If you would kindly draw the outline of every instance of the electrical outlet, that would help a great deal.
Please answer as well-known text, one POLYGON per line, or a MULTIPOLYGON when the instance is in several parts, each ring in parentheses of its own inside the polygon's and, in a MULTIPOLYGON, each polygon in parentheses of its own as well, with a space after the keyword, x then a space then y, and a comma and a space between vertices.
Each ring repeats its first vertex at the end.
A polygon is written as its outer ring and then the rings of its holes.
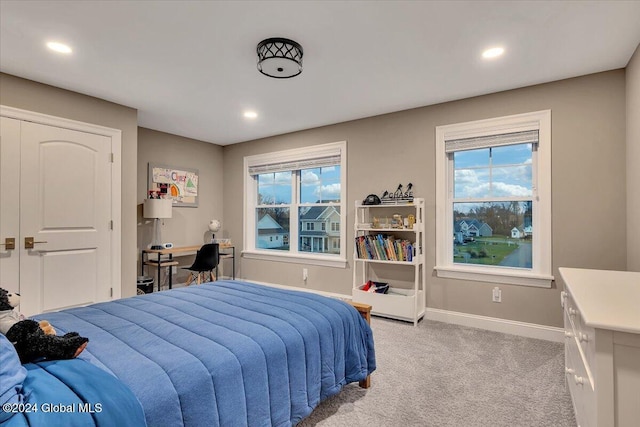
POLYGON ((305 281, 306 282, 308 278, 308 270, 307 268, 303 268, 303 281, 305 281))
POLYGON ((498 287, 494 287, 492 293, 492 301, 497 303, 501 303, 501 289, 498 287))

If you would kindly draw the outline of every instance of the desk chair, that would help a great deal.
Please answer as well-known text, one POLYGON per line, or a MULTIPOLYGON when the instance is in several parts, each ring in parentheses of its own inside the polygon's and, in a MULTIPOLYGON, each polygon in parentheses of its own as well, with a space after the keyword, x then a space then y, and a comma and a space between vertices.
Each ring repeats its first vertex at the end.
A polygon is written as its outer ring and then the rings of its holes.
POLYGON ((187 287, 195 280, 198 285, 204 281, 201 282, 201 278, 206 278, 206 273, 209 273, 209 281, 214 281, 214 276, 213 272, 218 264, 219 260, 219 243, 204 244, 197 252, 193 265, 189 267, 183 267, 183 269, 190 270, 190 273, 186 283, 187 287))

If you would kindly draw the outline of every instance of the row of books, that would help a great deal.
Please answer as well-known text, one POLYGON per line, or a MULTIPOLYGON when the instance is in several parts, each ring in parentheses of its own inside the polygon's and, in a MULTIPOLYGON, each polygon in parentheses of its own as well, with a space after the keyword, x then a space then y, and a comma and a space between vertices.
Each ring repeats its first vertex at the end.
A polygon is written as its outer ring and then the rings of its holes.
POLYGON ((355 246, 358 258, 363 259, 394 261, 405 261, 412 262, 416 245, 407 240, 396 239, 393 235, 388 235, 379 234, 371 235, 359 236, 355 238, 355 246))

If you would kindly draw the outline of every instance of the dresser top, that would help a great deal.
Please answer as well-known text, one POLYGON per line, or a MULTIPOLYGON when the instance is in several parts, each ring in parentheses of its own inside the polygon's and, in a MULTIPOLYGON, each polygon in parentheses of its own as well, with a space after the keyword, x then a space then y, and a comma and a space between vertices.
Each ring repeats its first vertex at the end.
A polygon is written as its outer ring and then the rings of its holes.
POLYGON ((579 310, 584 321, 589 327, 633 333, 640 333, 640 272, 635 272, 600 270, 569 268, 559 268, 560 273, 579 310))

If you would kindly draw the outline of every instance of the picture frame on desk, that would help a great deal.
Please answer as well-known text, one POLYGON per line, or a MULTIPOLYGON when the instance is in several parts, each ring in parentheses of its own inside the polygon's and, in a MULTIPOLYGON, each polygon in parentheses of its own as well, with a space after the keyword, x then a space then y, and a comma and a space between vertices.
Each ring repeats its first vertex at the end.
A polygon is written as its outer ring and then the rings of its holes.
POLYGON ((233 246, 231 240, 232 239, 224 238, 222 239, 213 239, 212 243, 218 243, 221 248, 227 248, 233 246))

